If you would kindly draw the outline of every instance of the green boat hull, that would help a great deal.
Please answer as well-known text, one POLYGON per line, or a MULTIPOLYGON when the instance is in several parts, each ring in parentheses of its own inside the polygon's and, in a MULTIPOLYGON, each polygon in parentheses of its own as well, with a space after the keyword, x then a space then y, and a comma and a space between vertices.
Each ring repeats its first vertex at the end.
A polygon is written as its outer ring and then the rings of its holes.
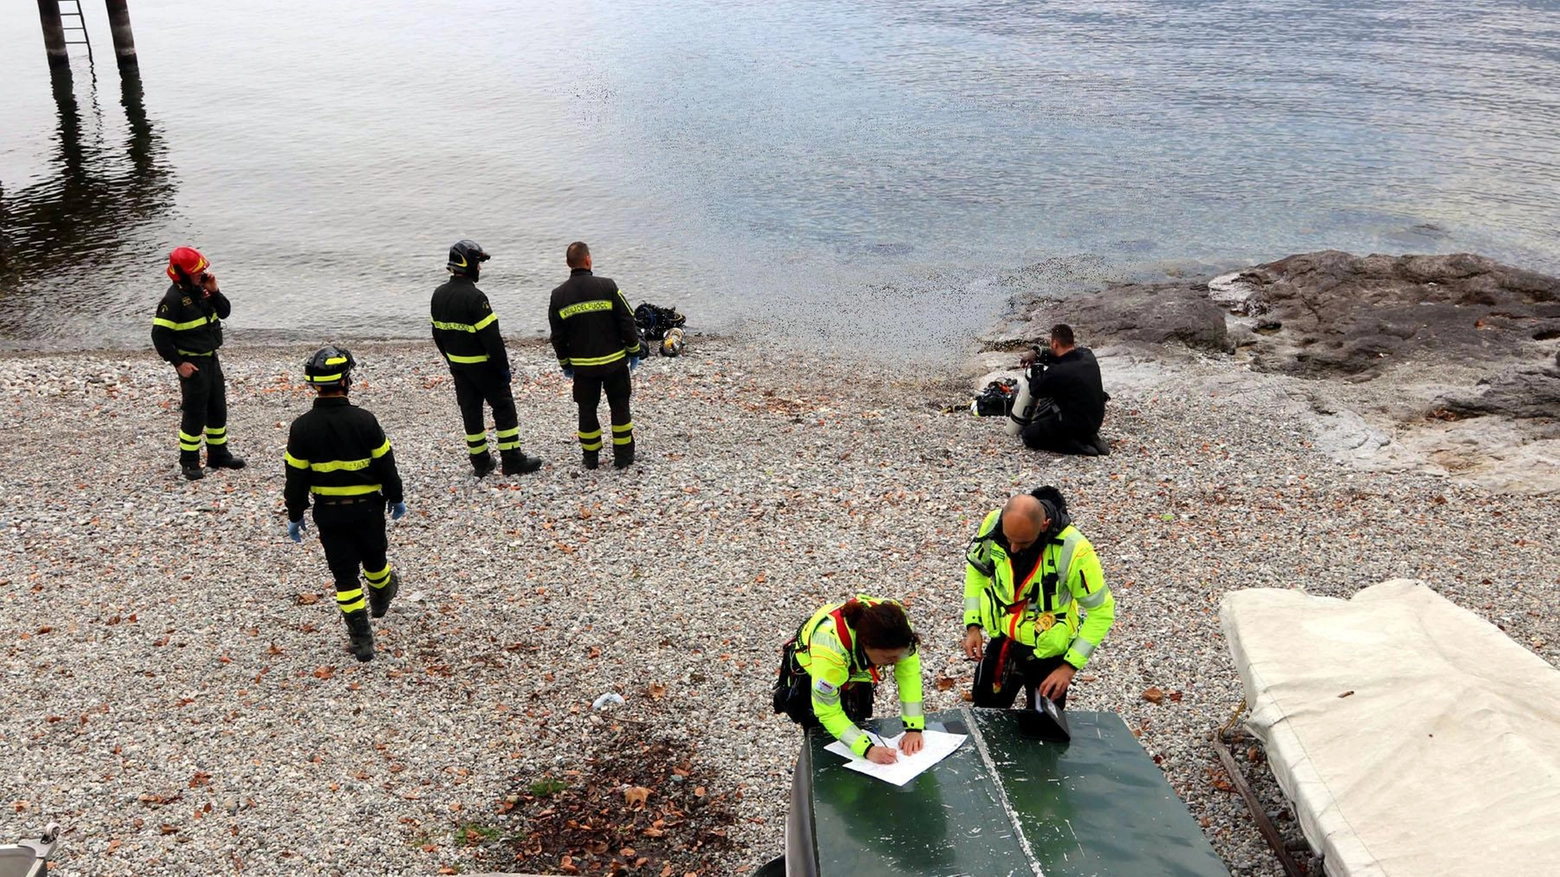
MULTIPOLYGON (((1020 734, 1017 710, 962 709, 929 715, 927 727, 971 736, 960 749, 901 788, 844 768, 844 759, 823 749, 832 739, 820 730, 807 734, 794 776, 784 872, 792 877, 867 877, 877 874, 1072 877, 1162 875, 1169 877, 1225 877, 1229 874, 1178 797, 1118 715, 1101 712, 1068 712, 1071 743, 1044 743, 1020 734)), ((872 729, 891 736, 901 730, 897 718, 868 722, 872 729)))

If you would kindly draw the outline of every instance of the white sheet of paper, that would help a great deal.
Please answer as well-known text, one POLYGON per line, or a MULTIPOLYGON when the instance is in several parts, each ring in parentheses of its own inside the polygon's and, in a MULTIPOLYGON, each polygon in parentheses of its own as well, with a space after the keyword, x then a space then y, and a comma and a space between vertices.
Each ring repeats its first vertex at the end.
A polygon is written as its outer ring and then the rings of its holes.
MULTIPOLYGON (((846 767, 895 785, 901 786, 947 757, 961 746, 968 736, 926 729, 923 733, 923 748, 914 755, 908 756, 901 752, 896 762, 886 765, 879 765, 853 753, 845 744, 837 740, 826 746, 826 750, 847 758, 846 767)), ((899 736, 882 740, 887 745, 897 748, 903 736, 902 732, 899 736)))

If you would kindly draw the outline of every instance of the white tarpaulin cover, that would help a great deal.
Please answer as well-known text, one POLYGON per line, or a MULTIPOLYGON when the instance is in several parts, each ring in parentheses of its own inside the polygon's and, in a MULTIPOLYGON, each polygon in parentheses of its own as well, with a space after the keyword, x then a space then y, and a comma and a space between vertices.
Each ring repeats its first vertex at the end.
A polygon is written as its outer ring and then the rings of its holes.
POLYGON ((1392 580, 1364 589, 1348 600, 1311 596, 1299 591, 1256 589, 1226 593, 1220 618, 1252 710, 1247 726, 1265 742, 1272 770, 1297 810, 1306 838, 1325 858, 1326 872, 1334 877, 1460 875, 1560 875, 1560 671, 1506 637, 1500 630, 1413 580, 1392 580))

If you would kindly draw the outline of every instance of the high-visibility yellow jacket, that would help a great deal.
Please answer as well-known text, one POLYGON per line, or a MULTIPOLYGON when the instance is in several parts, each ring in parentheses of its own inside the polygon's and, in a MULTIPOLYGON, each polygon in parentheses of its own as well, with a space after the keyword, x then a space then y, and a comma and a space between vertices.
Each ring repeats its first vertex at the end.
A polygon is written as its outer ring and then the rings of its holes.
POLYGON ((1009 548, 1000 530, 1000 509, 987 514, 967 552, 964 610, 965 625, 980 625, 992 638, 1001 635, 1034 649, 1035 656, 1043 658, 1061 655, 1076 668, 1083 668, 1096 648, 1102 643, 1114 621, 1115 601, 1106 583, 1094 548, 1071 523, 1049 539, 1033 572, 1024 581, 1015 583, 1009 548))
MULTIPOLYGON (((840 688, 848 682, 878 682, 876 668, 871 667, 855 632, 843 618, 834 614, 843 604, 829 604, 816 611, 799 629, 795 661, 809 677, 812 706, 815 714, 826 730, 861 756, 873 742, 848 718, 841 703, 840 688)), ((894 675, 900 701, 901 714, 906 730, 921 730, 925 728, 920 658, 913 649, 908 656, 894 665, 894 675)), ((858 594, 856 599, 869 605, 892 601, 858 594)))

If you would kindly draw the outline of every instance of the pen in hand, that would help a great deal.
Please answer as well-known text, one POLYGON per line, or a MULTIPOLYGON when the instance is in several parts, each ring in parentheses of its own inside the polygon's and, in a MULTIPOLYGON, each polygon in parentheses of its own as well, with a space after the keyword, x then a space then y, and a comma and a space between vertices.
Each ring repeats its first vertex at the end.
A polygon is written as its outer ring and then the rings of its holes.
POLYGON ((880 758, 872 749, 868 749, 867 760, 880 764, 891 764, 898 760, 898 751, 884 743, 881 738, 869 731, 863 730, 873 747, 880 750, 883 754, 880 758))

